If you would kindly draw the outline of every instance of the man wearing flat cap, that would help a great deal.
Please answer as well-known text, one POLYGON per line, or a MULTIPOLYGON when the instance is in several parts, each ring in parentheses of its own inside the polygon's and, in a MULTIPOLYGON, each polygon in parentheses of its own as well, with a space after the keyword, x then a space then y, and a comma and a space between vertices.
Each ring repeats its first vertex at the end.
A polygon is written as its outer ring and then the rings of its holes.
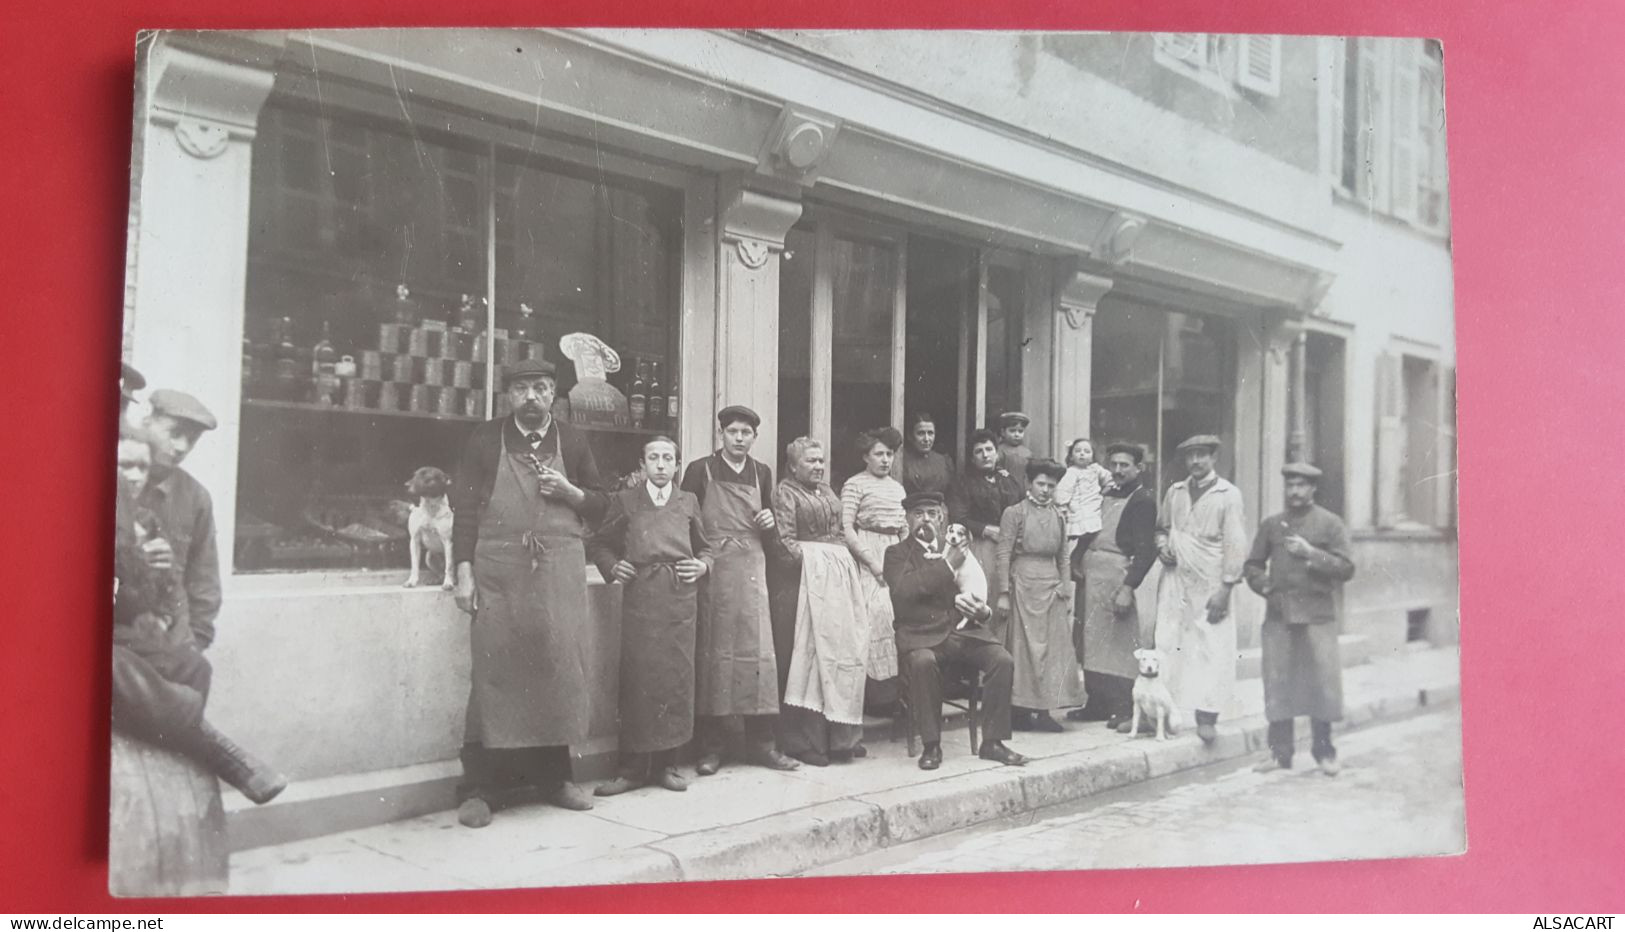
POLYGON ((1219 437, 1201 433, 1181 442, 1176 449, 1187 467, 1189 477, 1171 484, 1159 515, 1155 541, 1159 558, 1166 568, 1160 580, 1154 643, 1168 658, 1171 690, 1180 708, 1194 709, 1198 735, 1208 745, 1217 740, 1216 726, 1220 713, 1229 707, 1234 689, 1237 635, 1230 604, 1232 588, 1241 581, 1248 543, 1244 523, 1241 491, 1215 472, 1219 437))
MULTIPOLYGON (((215 638, 215 624, 222 602, 218 551, 211 496, 201 483, 181 467, 204 433, 217 427, 216 418, 197 398, 179 391, 158 388, 147 398, 150 411, 144 423, 151 442, 152 462, 148 481, 137 502, 157 516, 171 552, 170 566, 178 569, 185 593, 184 608, 171 625, 171 632, 189 632, 196 648, 205 650, 215 638)), ((162 569, 162 559, 149 551, 149 564, 162 569)))
POLYGON ((910 715, 924 746, 917 766, 932 771, 941 765, 941 718, 943 669, 950 664, 967 665, 982 674, 983 700, 981 758, 1009 765, 1023 766, 1028 759, 1004 745, 1011 733, 1011 700, 1014 678, 1014 660, 987 626, 993 612, 984 599, 960 591, 955 574, 966 560, 974 560, 967 549, 944 547, 947 515, 943 497, 939 492, 917 492, 903 501, 910 537, 886 549, 882 570, 894 610, 894 630, 910 715))
POLYGON ((1022 412, 1006 412, 1001 414, 998 421, 999 432, 999 465, 1019 480, 1025 481, 1027 463, 1032 457, 1032 451, 1025 442, 1025 435, 1030 423, 1030 418, 1022 412))
POLYGON ((1291 769, 1295 743, 1293 722, 1299 714, 1311 718, 1312 754, 1324 774, 1335 775, 1340 769, 1331 739, 1332 723, 1342 718, 1341 664, 1339 654, 1338 591, 1355 573, 1347 531, 1342 519, 1313 501, 1322 472, 1306 462, 1283 466, 1285 511, 1264 519, 1257 532, 1244 571, 1249 588, 1266 599, 1267 607, 1261 634, 1263 679, 1270 759, 1256 766, 1257 770, 1291 769))
POLYGON ((553 363, 533 358, 508 367, 502 381, 512 413, 475 427, 455 471, 449 497, 454 513, 452 540, 459 608, 473 616, 471 688, 462 754, 464 778, 459 788, 459 822, 474 829, 489 824, 493 805, 536 791, 563 809, 591 809, 590 798, 571 781, 569 746, 587 738, 588 613, 585 544, 588 526, 602 517, 607 504, 597 467, 584 437, 551 416, 557 385, 553 363))
POLYGON ((775 748, 775 729, 779 707, 777 663, 767 586, 766 546, 777 534, 771 503, 773 483, 770 467, 749 456, 761 422, 758 413, 742 405, 729 405, 716 416, 722 445, 715 453, 688 466, 680 487, 698 497, 706 535, 715 551, 712 569, 702 580, 696 637, 696 731, 700 755, 695 770, 704 777, 721 769, 730 717, 742 717, 746 762, 776 770, 795 770, 800 764, 775 748))

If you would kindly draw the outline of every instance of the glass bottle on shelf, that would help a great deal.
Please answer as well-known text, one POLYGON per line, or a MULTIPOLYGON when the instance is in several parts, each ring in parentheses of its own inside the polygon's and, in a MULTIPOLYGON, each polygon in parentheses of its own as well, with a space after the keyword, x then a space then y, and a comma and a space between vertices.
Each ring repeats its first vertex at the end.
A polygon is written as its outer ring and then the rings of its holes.
POLYGON ((541 334, 541 326, 533 308, 527 303, 522 302, 519 306, 519 316, 509 333, 510 339, 524 341, 539 341, 541 334))
POLYGON ((419 315, 417 303, 411 296, 410 290, 406 284, 402 283, 396 286, 396 298, 393 309, 394 323, 406 327, 413 327, 418 323, 419 315))
POLYGON ((275 395, 278 399, 286 401, 298 400, 300 392, 301 375, 297 348, 293 342, 291 317, 283 317, 274 325, 273 339, 275 358, 275 395))
POLYGON ((313 348, 312 355, 312 400, 319 404, 328 405, 335 404, 340 387, 340 383, 336 373, 337 353, 331 341, 331 326, 329 321, 324 321, 320 338, 313 348))
POLYGON ((651 362, 652 375, 647 386, 647 420, 649 429, 661 430, 666 427, 665 397, 664 388, 659 379, 659 362, 651 362))
POLYGON ((641 360, 636 360, 636 374, 631 386, 628 399, 633 428, 643 429, 646 425, 648 406, 648 397, 645 362, 641 360))
POLYGON ((456 317, 456 326, 471 334, 481 332, 484 328, 485 316, 478 307, 484 303, 484 299, 477 300, 471 295, 463 293, 456 317))
POLYGON ((677 380, 673 376, 667 389, 666 417, 668 430, 675 431, 678 426, 680 409, 677 380))

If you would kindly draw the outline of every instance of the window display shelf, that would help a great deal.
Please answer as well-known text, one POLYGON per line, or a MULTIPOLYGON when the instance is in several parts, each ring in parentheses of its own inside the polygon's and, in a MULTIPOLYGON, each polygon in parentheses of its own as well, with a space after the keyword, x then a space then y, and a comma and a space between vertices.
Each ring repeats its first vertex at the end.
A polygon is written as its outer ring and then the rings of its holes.
POLYGON ((308 402, 294 402, 270 399, 244 398, 243 404, 249 407, 269 409, 307 411, 373 416, 405 417, 454 422, 475 422, 484 421, 484 417, 474 417, 441 413, 370 408, 355 408, 339 405, 327 405, 308 402))

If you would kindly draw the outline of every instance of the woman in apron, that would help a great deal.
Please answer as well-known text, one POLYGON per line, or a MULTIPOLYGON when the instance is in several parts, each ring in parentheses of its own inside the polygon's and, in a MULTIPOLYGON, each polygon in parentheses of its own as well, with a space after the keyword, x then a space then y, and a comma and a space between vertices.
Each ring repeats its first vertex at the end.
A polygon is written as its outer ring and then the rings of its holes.
POLYGON ((776 750, 775 733, 780 696, 767 581, 765 542, 775 536, 773 513, 766 506, 771 494, 771 469, 749 456, 761 420, 751 409, 734 404, 718 413, 723 449, 687 467, 681 488, 697 496, 707 538, 713 549, 713 565, 701 586, 696 649, 696 730, 700 746, 696 772, 703 777, 721 769, 729 716, 742 717, 747 763, 779 770, 793 770, 799 765, 776 750))
MULTIPOLYGON (((968 448, 967 469, 950 487, 947 501, 950 520, 966 527, 971 540, 970 549, 982 569, 989 573, 995 568, 1002 516, 1007 508, 1021 501, 1024 495, 1023 484, 1000 466, 997 438, 990 430, 979 430, 972 435, 968 448)), ((996 611, 990 626, 994 633, 1003 635, 1004 617, 996 611)))
POLYGON ((1085 698, 1071 637, 1072 596, 1064 518, 1053 502, 1054 487, 1064 475, 1064 468, 1054 460, 1040 459, 1027 463, 1028 487, 1026 499, 1006 509, 1001 522, 994 585, 1000 610, 1009 614, 1005 643, 1015 662, 1012 698, 1014 727, 1059 733, 1064 728, 1048 714, 1051 709, 1084 704, 1085 698))
POLYGON ((898 661, 893 623, 894 614, 889 591, 882 576, 886 548, 906 538, 906 520, 902 504, 905 493, 902 484, 890 475, 895 455, 903 439, 898 431, 888 427, 862 433, 857 441, 867 469, 849 478, 841 490, 843 538, 858 566, 869 631, 867 666, 866 704, 873 708, 896 708, 898 661))
POLYGON ((774 510, 782 544, 799 573, 795 591, 794 638, 781 719, 781 748, 786 754, 818 767, 864 755, 861 744, 865 674, 870 635, 859 569, 844 541, 840 526, 841 502, 824 480, 826 455, 821 442, 805 437, 792 441, 787 450, 792 476, 781 481, 774 491, 774 510))
POLYGON ((692 739, 694 722, 694 662, 698 580, 710 570, 712 556, 694 494, 676 488, 677 445, 667 437, 656 437, 645 444, 641 463, 647 481, 613 495, 604 522, 591 541, 588 553, 605 578, 623 584, 619 700, 619 772, 614 779, 594 789, 597 796, 612 796, 652 783, 674 791, 686 791, 688 783, 676 770, 676 752, 692 739))

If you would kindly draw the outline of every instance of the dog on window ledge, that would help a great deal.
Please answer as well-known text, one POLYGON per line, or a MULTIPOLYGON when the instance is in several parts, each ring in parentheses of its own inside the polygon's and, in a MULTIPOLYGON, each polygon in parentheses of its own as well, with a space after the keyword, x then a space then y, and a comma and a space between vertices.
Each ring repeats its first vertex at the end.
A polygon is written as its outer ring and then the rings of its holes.
POLYGON ((450 479, 443 470, 433 467, 418 468, 405 486, 416 502, 408 514, 409 545, 412 571, 403 586, 416 587, 420 582, 420 570, 438 557, 442 576, 441 589, 451 590, 455 587, 452 569, 452 540, 453 512, 447 500, 450 479))

